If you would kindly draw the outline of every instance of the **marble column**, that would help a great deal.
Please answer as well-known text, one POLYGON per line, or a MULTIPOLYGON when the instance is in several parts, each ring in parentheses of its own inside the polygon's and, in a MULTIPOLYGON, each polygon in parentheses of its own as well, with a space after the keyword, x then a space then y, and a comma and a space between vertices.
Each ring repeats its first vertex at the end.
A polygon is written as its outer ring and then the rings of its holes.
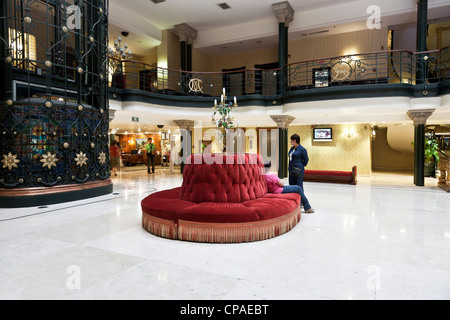
POLYGON ((406 113, 414 122, 415 129, 414 150, 414 184, 417 186, 425 186, 425 176, 424 172, 425 160, 425 126, 427 121, 430 116, 434 113, 435 109, 422 109, 418 110, 411 110, 406 113))
MULTIPOLYGON (((175 34, 179 37, 180 41, 180 50, 181 62, 180 67, 182 71, 192 71, 192 46, 197 36, 197 32, 194 28, 184 23, 180 24, 174 26, 175 30, 175 34)), ((182 76, 181 86, 182 92, 187 92, 188 88, 187 84, 189 78, 188 74, 183 73, 182 76)))
MULTIPOLYGON (((279 68, 283 68, 288 64, 288 33, 289 25, 293 20, 294 15, 294 11, 292 7, 288 1, 272 4, 272 9, 278 21, 279 25, 279 43, 278 47, 279 57, 279 68)), ((287 77, 286 76, 286 70, 282 69, 280 72, 278 90, 278 94, 283 94, 285 90, 287 77)))
POLYGON ((289 139, 288 134, 288 130, 289 126, 295 118, 291 116, 287 115, 275 115, 271 116, 272 120, 276 123, 279 131, 279 161, 278 174, 280 179, 284 179, 284 178, 288 177, 288 141, 289 139))
POLYGON ((192 134, 195 122, 192 120, 174 120, 175 124, 180 128, 181 132, 181 148, 179 156, 182 160, 180 164, 180 173, 183 174, 185 163, 185 159, 186 159, 191 155, 192 151, 192 134))
MULTIPOLYGON (((417 0, 417 39, 416 52, 422 52, 427 51, 428 22, 428 0, 417 0)), ((416 79, 416 84, 424 84, 426 79, 426 62, 424 58, 426 54, 419 54, 417 62, 416 79)))

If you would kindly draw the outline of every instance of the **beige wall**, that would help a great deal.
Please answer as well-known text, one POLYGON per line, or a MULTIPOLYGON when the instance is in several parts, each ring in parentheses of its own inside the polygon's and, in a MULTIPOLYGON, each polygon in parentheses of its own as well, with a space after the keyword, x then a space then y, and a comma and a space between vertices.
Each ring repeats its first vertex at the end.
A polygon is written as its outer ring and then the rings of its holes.
POLYGON ((273 49, 259 50, 227 55, 222 56, 212 57, 212 70, 215 72, 220 72, 224 69, 230 69, 234 68, 245 67, 248 69, 252 69, 255 65, 260 64, 272 63, 278 61, 278 48, 274 47, 273 49))
MULTIPOLYGON (((168 30, 162 30, 162 40, 161 44, 157 48, 157 64, 159 68, 168 69, 180 70, 181 58, 179 39, 172 31, 168 30)), ((179 81, 179 75, 176 73, 158 73, 158 79, 160 86, 158 89, 168 89, 177 90, 180 88, 177 84, 179 81)))
MULTIPOLYGON (((145 56, 143 56, 141 61, 147 64, 152 65, 157 65, 158 59, 157 60, 158 55, 157 52, 157 48, 153 48, 148 50, 145 56)), ((134 59, 132 60, 136 60, 138 59, 134 59)))
POLYGON ((381 29, 367 30, 358 31, 342 34, 317 37, 301 40, 293 41, 289 43, 289 53, 291 56, 289 63, 299 62, 316 59, 359 53, 366 53, 387 50, 387 45, 388 31, 386 27, 381 29))
POLYGON ((443 48, 450 45, 450 22, 444 22, 446 23, 432 24, 429 27, 427 44, 428 50, 442 49, 443 48), (442 28, 443 29, 440 35, 440 39, 438 39, 439 34, 438 33, 438 28, 442 28), (439 48, 438 46, 439 42, 441 47, 439 48))
MULTIPOLYGON (((289 48, 288 52, 290 56, 289 63, 300 62, 310 60, 343 55, 359 53, 366 53, 387 50, 387 28, 358 31, 343 34, 315 37, 301 40, 289 41, 289 48)), ((242 53, 212 57, 212 65, 211 70, 215 72, 219 72, 223 69, 235 68, 244 66, 248 69, 254 68, 254 64, 261 64, 270 63, 278 61, 278 46, 271 49, 252 51, 242 53)))
POLYGON ((288 132, 289 137, 296 132, 301 138, 301 144, 307 149, 310 161, 306 169, 315 170, 326 170, 351 171, 353 166, 358 166, 358 174, 365 175, 370 175, 372 171, 371 148, 371 126, 368 124, 353 124, 349 125, 327 125, 315 126, 318 128, 333 128, 333 142, 314 142, 312 138, 313 131, 312 126, 290 126, 288 132), (354 132, 353 137, 349 138, 344 135, 347 129, 354 132))
POLYGON ((192 67, 193 71, 200 72, 211 72, 213 71, 212 66, 212 57, 196 49, 195 50, 195 46, 193 46, 192 53, 192 67))
POLYGON ((376 138, 373 142, 373 169, 381 171, 387 170, 386 171, 392 170, 399 171, 414 171, 414 155, 410 154, 402 153, 391 148, 388 143, 387 138, 387 128, 380 128, 376 130, 376 138))
POLYGON ((162 30, 162 40, 161 44, 157 48, 157 61, 158 67, 165 68, 180 70, 180 50, 179 39, 172 31, 168 30, 162 30))

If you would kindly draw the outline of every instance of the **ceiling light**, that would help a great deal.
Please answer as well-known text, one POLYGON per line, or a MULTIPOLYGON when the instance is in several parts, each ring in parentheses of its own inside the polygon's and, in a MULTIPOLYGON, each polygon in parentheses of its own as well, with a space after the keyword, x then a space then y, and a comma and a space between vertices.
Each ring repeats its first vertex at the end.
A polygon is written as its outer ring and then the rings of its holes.
POLYGON ((164 0, 151 0, 152 2, 156 4, 161 3, 166 1, 164 0))
POLYGON ((320 34, 327 33, 330 31, 328 30, 323 30, 321 31, 320 31, 309 33, 309 35, 315 35, 320 34))
POLYGON ((221 3, 217 5, 219 6, 224 10, 225 10, 232 8, 226 3, 221 3))

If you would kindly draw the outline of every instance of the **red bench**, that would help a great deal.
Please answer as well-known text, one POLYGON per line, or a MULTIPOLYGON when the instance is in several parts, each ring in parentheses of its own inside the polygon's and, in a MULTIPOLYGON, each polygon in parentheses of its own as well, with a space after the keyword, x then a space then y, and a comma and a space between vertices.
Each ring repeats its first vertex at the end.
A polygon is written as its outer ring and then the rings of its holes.
POLYGON ((303 181, 312 182, 337 183, 356 185, 357 183, 357 168, 355 165, 350 172, 343 171, 339 171, 317 170, 305 170, 304 177, 303 181))
POLYGON ((211 164, 203 155, 193 155, 188 159, 183 172, 183 183, 181 187, 155 193, 142 200, 143 226, 148 232, 161 237, 177 240, 217 243, 235 243, 256 241, 269 239, 290 231, 301 220, 300 201, 300 194, 274 194, 268 193, 266 182, 262 172, 264 172, 264 164, 261 156, 245 154, 213 155, 220 160, 220 164, 215 163, 211 164))

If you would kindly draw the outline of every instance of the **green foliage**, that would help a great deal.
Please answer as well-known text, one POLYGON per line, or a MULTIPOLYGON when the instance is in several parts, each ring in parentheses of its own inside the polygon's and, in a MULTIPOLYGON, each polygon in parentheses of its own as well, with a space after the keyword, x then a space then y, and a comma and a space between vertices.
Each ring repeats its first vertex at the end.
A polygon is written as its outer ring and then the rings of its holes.
POLYGON ((439 154, 439 146, 437 140, 433 140, 427 140, 425 144, 425 163, 433 163, 434 161, 439 162, 440 159, 439 154))

